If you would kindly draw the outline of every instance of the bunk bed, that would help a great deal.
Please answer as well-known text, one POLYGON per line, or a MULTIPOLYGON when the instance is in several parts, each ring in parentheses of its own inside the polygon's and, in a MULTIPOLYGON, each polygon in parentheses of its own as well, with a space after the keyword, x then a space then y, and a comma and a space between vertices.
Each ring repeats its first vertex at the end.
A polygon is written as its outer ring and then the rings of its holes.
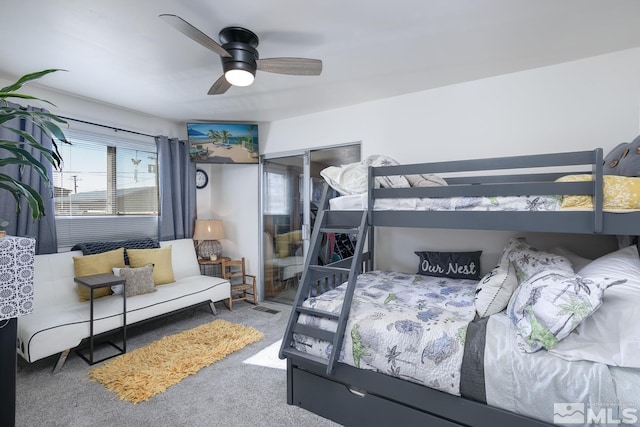
MULTIPOLYGON (((607 193, 611 191, 602 149, 589 151, 374 167, 368 167, 368 187, 361 209, 329 210, 329 191, 326 187, 321 209, 312 234, 311 247, 279 356, 287 359, 287 401, 344 425, 515 426, 544 426, 565 418, 554 419, 554 410, 576 412, 572 406, 531 411, 522 405, 536 405, 536 400, 509 403, 487 402, 486 377, 494 377, 495 371, 484 372, 484 353, 489 358, 503 357, 516 340, 504 337, 514 333, 513 323, 504 312, 481 318, 468 310, 468 279, 460 285, 438 278, 436 287, 446 285, 459 299, 461 310, 453 316, 466 322, 462 368, 453 391, 437 382, 424 384, 404 378, 397 372, 374 368, 360 369, 345 362, 345 354, 341 352, 351 304, 362 305, 360 297, 370 295, 372 289, 366 287, 372 276, 383 276, 387 284, 398 278, 415 282, 422 279, 399 273, 373 271, 374 227, 398 227, 497 230, 527 232, 598 234, 640 236, 640 206, 612 206, 607 193), (316 247, 324 232, 334 232, 340 229, 349 229, 358 234, 357 250, 353 258, 322 267, 314 265, 316 247), (386 188, 380 186, 381 179, 408 176, 443 176, 448 185, 441 186, 386 188), (492 206, 452 210, 426 207, 422 202, 430 199, 441 201, 446 198, 489 199, 492 206), (524 197, 524 210, 510 207, 500 211, 501 198, 524 197), (330 342, 318 352, 303 350, 312 340, 330 342), (579 196, 579 207, 563 207, 563 200, 569 200, 579 196), (488 323, 492 325, 490 340, 494 341, 493 348, 485 347, 488 323), (540 197, 559 203, 530 203, 540 197), (323 331, 327 322, 334 324, 332 332, 323 331), (330 293, 337 294, 338 302, 331 302, 330 293)), ((608 371, 606 365, 589 362, 572 364, 543 350, 530 354, 521 352, 512 356, 508 363, 523 368, 537 360, 535 367, 557 365, 544 373, 550 376, 582 375, 592 369, 608 371)), ((622 381, 640 382, 640 369, 611 368, 621 390, 619 396, 607 394, 603 398, 630 398, 638 395, 623 393, 638 387, 622 387, 622 381)), ((493 399, 520 399, 516 389, 511 394, 493 395, 493 399)), ((536 390, 524 394, 545 394, 544 388, 555 386, 545 383, 536 390)), ((546 405, 556 396, 548 389, 546 405)), ((624 422, 635 421, 633 409, 624 422)), ((359 345, 352 341, 350 351, 359 345)), ((395 354, 386 354, 381 357, 393 358, 395 354)), ((521 373, 534 379, 536 374, 521 373)), ((487 378, 495 383, 500 378, 487 378)))

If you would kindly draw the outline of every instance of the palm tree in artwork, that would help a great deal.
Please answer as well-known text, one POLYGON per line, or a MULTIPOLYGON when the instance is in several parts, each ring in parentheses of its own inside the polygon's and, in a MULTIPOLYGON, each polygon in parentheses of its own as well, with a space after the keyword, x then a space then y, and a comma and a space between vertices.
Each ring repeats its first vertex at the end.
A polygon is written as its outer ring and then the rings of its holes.
POLYGON ((222 143, 225 145, 229 144, 228 143, 228 141, 232 136, 232 135, 228 130, 224 129, 220 132, 220 138, 222 139, 222 143))
POLYGON ((210 141, 215 144, 215 141, 220 139, 220 133, 214 130, 209 130, 207 136, 210 141))
POLYGON ((256 125, 248 125, 247 130, 249 134, 250 135, 246 138, 247 144, 247 149, 252 152, 254 151, 253 144, 253 135, 257 133, 257 129, 256 125))

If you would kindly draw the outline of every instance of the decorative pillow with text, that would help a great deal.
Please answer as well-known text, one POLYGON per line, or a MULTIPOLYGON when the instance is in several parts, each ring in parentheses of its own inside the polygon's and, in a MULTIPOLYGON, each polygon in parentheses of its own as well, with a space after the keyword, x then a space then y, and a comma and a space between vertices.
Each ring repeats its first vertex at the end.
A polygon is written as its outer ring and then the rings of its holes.
POLYGON ((480 256, 483 251, 461 252, 442 252, 416 251, 415 254, 419 256, 420 260, 417 274, 438 277, 446 277, 456 279, 465 279, 480 280, 480 256))

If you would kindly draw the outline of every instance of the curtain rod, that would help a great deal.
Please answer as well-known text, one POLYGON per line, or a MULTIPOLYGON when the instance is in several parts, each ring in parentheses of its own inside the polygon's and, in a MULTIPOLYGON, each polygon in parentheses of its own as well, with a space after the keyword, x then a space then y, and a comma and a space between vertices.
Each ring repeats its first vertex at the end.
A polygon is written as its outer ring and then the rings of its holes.
POLYGON ((111 129, 117 132, 118 131, 126 132, 139 135, 154 138, 156 136, 143 133, 115 127, 110 126, 96 123, 77 119, 63 116, 57 116, 65 120, 69 120, 81 123, 97 126, 105 128, 111 129))

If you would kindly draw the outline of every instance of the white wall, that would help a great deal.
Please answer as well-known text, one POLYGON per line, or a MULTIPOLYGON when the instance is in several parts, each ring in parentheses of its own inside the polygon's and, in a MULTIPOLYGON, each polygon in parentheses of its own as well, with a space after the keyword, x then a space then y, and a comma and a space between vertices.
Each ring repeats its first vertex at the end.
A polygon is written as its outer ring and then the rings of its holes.
POLYGON ((209 177, 209 185, 203 189, 197 190, 197 218, 202 219, 223 219, 225 239, 221 241, 223 248, 222 254, 233 259, 245 258, 247 271, 251 274, 260 276, 259 231, 260 212, 259 207, 258 165, 248 164, 229 165, 215 164, 198 164, 198 168, 205 170, 209 177))
MULTIPOLYGON (((80 97, 73 96, 69 94, 47 89, 33 83, 29 83, 20 91, 49 101, 56 106, 35 101, 30 102, 24 101, 19 103, 24 105, 28 104, 45 108, 54 114, 136 132, 152 135, 166 135, 172 137, 186 138, 186 128, 183 123, 147 115, 134 111, 80 97)), ((0 76, 0 84, 4 86, 14 81, 0 76)), ((131 134, 124 134, 128 137, 136 138, 131 134)), ((41 81, 46 81, 46 75, 41 81)), ((74 121, 69 123, 74 126, 74 121)))
MULTIPOLYGON (((632 140, 638 134, 640 113, 640 48, 612 54, 460 84, 271 123, 267 137, 261 141, 265 153, 275 153, 305 147, 320 147, 362 139, 362 156, 384 154, 404 163, 570 151, 602 147, 606 152, 620 142, 632 140)), ((483 272, 493 267, 500 249, 512 233, 499 233, 439 230, 380 229, 377 235, 377 264, 379 268, 393 268, 405 271, 415 271, 418 262, 412 250, 437 250, 484 249, 483 272)), ((589 251, 589 245, 572 243, 579 252, 589 251)))
POLYGON ((601 146, 606 149, 635 136, 638 132, 640 48, 608 55, 445 87, 271 123, 267 139, 262 141, 265 153, 336 144, 357 140, 363 140, 363 156, 374 154, 389 154, 402 163, 483 157, 488 156, 528 154, 553 150, 564 151, 601 146))

